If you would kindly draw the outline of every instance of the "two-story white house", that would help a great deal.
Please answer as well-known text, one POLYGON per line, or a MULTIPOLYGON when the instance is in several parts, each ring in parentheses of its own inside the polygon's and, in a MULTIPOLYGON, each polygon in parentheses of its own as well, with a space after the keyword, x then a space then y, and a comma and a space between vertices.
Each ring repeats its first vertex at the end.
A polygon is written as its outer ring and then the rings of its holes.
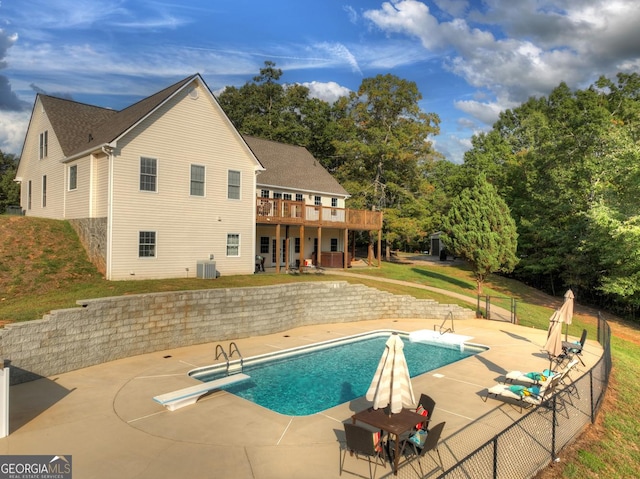
MULTIPOLYGON (((241 136, 229 120, 201 76, 197 73, 121 111, 116 111, 40 94, 36 98, 16 177, 21 186, 21 207, 26 215, 69 220, 78 232, 91 257, 109 280, 191 277, 210 268, 203 266, 212 260, 220 274, 249 274, 255 272, 255 255, 264 255, 268 266, 285 267, 313 258, 317 264, 327 252, 323 264, 334 260, 329 253, 348 252, 348 230, 353 229, 381 230, 382 214, 374 212, 354 212, 343 207, 348 194, 314 158, 303 148, 241 136)), ((341 266, 346 267, 348 255, 343 254, 341 266)))

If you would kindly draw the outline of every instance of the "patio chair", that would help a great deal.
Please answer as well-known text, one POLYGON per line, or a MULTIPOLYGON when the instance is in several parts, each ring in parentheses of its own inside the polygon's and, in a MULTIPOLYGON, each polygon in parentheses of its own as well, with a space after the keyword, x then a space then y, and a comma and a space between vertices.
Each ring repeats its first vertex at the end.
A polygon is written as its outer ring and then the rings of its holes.
POLYGON ((582 365, 585 366, 585 364, 581 358, 583 349, 586 342, 587 330, 584 328, 579 342, 574 343, 565 341, 562 342, 562 346, 563 352, 560 357, 564 359, 570 360, 577 356, 582 365))
POLYGON ((442 422, 432 427, 426 434, 426 438, 422 447, 418 445, 410 438, 402 442, 401 450, 405 453, 409 451, 408 464, 417 458, 420 469, 420 477, 424 477, 424 473, 422 469, 421 458, 431 451, 436 451, 438 460, 437 463, 439 468, 444 470, 443 462, 438 449, 438 446, 443 429, 446 423, 442 422))
POLYGON ((416 429, 422 429, 428 430, 428 424, 432 417, 436 404, 434 400, 429 396, 425 394, 421 394, 421 395, 416 408, 416 412, 423 415, 426 419, 425 422, 416 425, 416 429))
POLYGON ((354 424, 345 423, 344 426, 346 440, 344 444, 344 455, 341 454, 340 467, 340 475, 342 475, 344 463, 347 453, 354 455, 359 459, 359 455, 366 456, 369 464, 369 473, 371 478, 374 479, 379 459, 382 466, 386 467, 384 452, 381 441, 381 435, 368 429, 354 424), (371 467, 372 459, 376 463, 372 473, 371 467))

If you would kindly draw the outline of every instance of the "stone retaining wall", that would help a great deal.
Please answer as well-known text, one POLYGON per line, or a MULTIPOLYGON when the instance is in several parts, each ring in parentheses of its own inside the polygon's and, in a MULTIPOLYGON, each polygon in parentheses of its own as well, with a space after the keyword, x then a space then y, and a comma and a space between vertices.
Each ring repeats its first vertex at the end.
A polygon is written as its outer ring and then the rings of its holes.
POLYGON ((79 301, 79 308, 52 311, 41 320, 10 324, 0 331, 0 357, 11 360, 12 384, 24 382, 135 355, 204 343, 270 334, 306 325, 392 318, 406 319, 410 318, 443 319, 452 311, 455 320, 474 318, 474 311, 455 305, 443 305, 431 300, 422 300, 407 296, 395 295, 362 285, 339 282, 312 282, 249 288, 218 289, 136 295, 79 301))

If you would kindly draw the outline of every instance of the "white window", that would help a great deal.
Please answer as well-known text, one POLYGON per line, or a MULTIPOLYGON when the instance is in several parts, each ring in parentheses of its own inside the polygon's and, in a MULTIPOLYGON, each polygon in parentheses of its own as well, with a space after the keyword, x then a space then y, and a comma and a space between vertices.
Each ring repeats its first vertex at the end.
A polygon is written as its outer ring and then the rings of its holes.
POLYGON ((273 198, 276 199, 282 199, 282 193, 280 192, 274 192, 273 194, 273 198))
POLYGON ((241 174, 241 171, 229 170, 228 173, 228 199, 240 199, 241 174))
POLYGON ((195 165, 191 164, 191 175, 190 194, 193 196, 204 196, 205 192, 205 167, 200 165, 195 165))
POLYGON ((156 256, 156 231, 139 231, 139 258, 152 258, 156 256))
POLYGON ((227 234, 227 256, 239 256, 240 234, 227 234))
POLYGON ((338 206, 338 199, 336 198, 331 198, 331 206, 335 208, 336 207, 338 206))
POLYGON ((74 165, 69 168, 69 190, 76 190, 77 188, 77 165, 74 165))
POLYGON ((42 178, 42 206, 43 208, 47 206, 47 177, 45 174, 42 178))
POLYGON ((44 132, 40 133, 39 138, 39 158, 42 159, 47 157, 48 155, 48 132, 46 129, 44 132))
POLYGON ((300 193, 296 193, 295 197, 295 201, 300 202, 304 201, 303 200, 303 195, 300 193))
POLYGON ((263 198, 269 198, 269 190, 267 189, 262 189, 261 192, 260 197, 263 198))
POLYGON ((316 206, 320 206, 322 205, 321 198, 320 196, 314 196, 314 205, 316 206))
POLYGON ((155 192, 157 187, 156 188, 157 178, 157 160, 153 158, 148 158, 142 157, 140 160, 140 191, 150 191, 155 192))
POLYGON ((286 200, 292 200, 292 195, 289 193, 284 193, 283 195, 283 199, 286 200))

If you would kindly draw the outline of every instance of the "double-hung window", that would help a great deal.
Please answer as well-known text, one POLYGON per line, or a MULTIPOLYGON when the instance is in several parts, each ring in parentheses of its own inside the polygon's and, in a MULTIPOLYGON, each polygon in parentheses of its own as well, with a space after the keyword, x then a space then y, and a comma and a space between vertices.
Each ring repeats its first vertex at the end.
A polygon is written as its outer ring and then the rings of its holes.
POLYGON ((39 158, 42 159, 47 157, 48 155, 48 132, 46 129, 44 132, 40 133, 39 138, 39 158))
POLYGON ((322 204, 321 197, 319 196, 314 196, 314 205, 317 206, 321 206, 322 204))
POLYGON ((240 235, 238 234, 232 233, 227 235, 227 256, 239 256, 240 235))
POLYGON ((157 160, 153 158, 140 157, 140 191, 149 191, 153 192, 157 191, 157 160))
POLYGON ((77 165, 72 165, 69 169, 69 185, 68 189, 71 190, 76 190, 77 188, 77 169, 78 169, 77 165))
POLYGON ((241 175, 241 171, 229 170, 228 173, 228 199, 240 199, 241 175))
POLYGON ((152 258, 156 256, 156 231, 139 231, 139 258, 152 258))
POLYGON ((47 206, 47 177, 45 174, 42 178, 42 206, 43 208, 47 206))
POLYGON ((205 166, 191 164, 191 173, 190 194, 193 196, 205 196, 205 166))

